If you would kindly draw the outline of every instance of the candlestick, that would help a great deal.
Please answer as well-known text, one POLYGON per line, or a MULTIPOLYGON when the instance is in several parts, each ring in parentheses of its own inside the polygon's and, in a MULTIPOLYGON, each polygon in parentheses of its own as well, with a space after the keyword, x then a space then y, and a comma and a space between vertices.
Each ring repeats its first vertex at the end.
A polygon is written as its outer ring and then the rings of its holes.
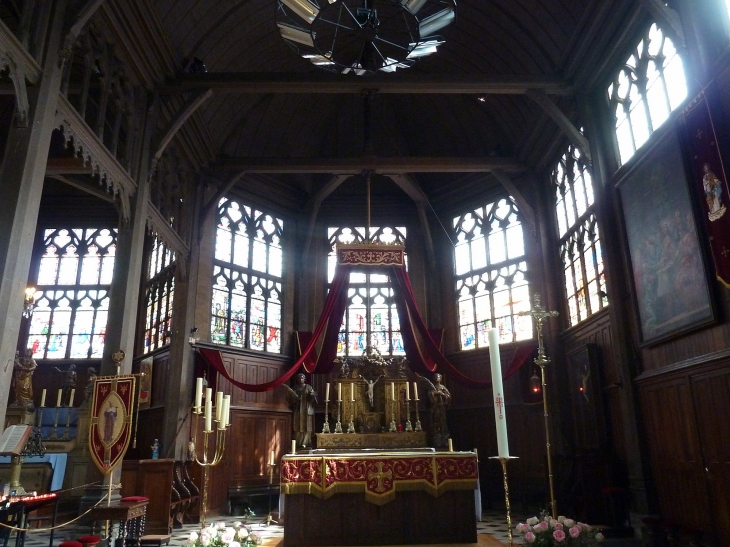
POLYGON ((414 390, 414 400, 418 401, 419 400, 418 393, 418 386, 417 382, 413 382, 414 390))
POLYGON ((351 402, 353 402, 355 401, 354 392, 355 394, 354 382, 350 384, 351 388, 351 402))
POLYGON ((217 423, 218 423, 217 429, 221 430, 225 430, 227 423, 229 409, 230 399, 223 398, 221 405, 220 418, 217 423))
POLYGON ((330 390, 330 383, 327 383, 326 386, 326 390, 325 401, 328 402, 329 402, 330 390))
POLYGON ((203 387, 203 377, 198 377, 196 381, 195 396, 194 411, 196 414, 200 414, 200 409, 202 405, 203 387))
POLYGON ((41 400, 40 407, 44 407, 45 405, 46 396, 47 390, 44 388, 42 391, 42 395, 41 400))
POLYGON ((68 406, 71 407, 73 406, 74 397, 75 395, 75 388, 72 388, 71 390, 69 402, 68 406))
POLYGON ((340 382, 338 382, 338 401, 341 401, 342 399, 341 393, 342 383, 340 382))
POLYGON ((502 466, 503 474, 503 486, 505 494, 506 511, 509 543, 510 547, 514 547, 511 518, 511 511, 508 485, 507 464, 511 459, 519 459, 512 456, 504 458, 496 456, 498 457, 490 457, 489 459, 498 460, 502 466))
POLYGON ((391 384, 391 400, 395 401, 395 384, 393 381, 391 384))
POLYGON ((490 358, 492 384, 493 390, 496 431, 499 457, 504 458, 509 458, 509 453, 504 394, 502 378, 502 373, 499 346, 499 333, 498 329, 488 329, 488 335, 490 358))
MULTIPOLYGON (((342 403, 341 399, 337 401, 337 420, 334 433, 339 434, 343 433, 341 422, 341 407, 342 403)), ((341 383, 338 384, 338 390, 341 385, 341 383)))
POLYGON ((224 423, 227 428, 230 424, 230 401, 231 399, 229 394, 225 394, 227 395, 224 395, 224 423))
POLYGON ((57 393, 57 402, 56 407, 60 407, 61 405, 62 391, 60 388, 57 393))
POLYGON ((208 397, 205 403, 205 432, 209 432, 212 431, 212 402, 211 397, 208 397))
POLYGON ((410 385, 407 381, 405 385, 406 389, 406 401, 409 401, 410 399, 410 385))

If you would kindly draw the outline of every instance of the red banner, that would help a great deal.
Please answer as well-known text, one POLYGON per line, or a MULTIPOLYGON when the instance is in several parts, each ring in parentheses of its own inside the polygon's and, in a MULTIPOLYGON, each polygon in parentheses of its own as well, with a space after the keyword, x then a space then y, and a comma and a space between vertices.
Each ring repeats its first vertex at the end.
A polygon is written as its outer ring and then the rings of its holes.
POLYGON ((337 245, 337 256, 339 265, 360 266, 405 266, 405 250, 403 246, 397 245, 357 244, 350 244, 346 245, 337 245))
POLYGON ((89 431, 89 447, 92 459, 100 471, 104 474, 108 474, 122 461, 130 441, 132 428, 132 417, 135 401, 135 376, 121 376, 97 379, 95 383, 91 411, 91 419, 89 431))
POLYGON ((284 494, 309 494, 326 499, 337 493, 350 492, 364 492, 367 501, 380 505, 386 504, 394 499, 397 491, 425 490, 435 497, 449 490, 470 490, 476 487, 478 479, 478 465, 475 453, 406 454, 400 453, 390 455, 341 457, 285 456, 282 460, 281 489, 284 494))
POLYGON ((706 97, 704 92, 689 104, 683 112, 685 123, 687 144, 689 148, 691 171, 690 176, 691 184, 700 197, 699 202, 705 229, 708 236, 717 278, 730 289, 730 213, 727 209, 730 203, 730 193, 721 156, 719 151, 714 127, 706 97))

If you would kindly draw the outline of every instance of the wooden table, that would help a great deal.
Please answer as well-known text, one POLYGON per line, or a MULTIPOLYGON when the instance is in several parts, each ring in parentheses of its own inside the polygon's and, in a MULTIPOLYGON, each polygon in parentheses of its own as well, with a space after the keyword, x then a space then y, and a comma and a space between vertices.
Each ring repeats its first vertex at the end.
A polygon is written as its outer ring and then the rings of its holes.
POLYGON ((113 538, 113 525, 109 529, 109 537, 102 539, 114 539, 114 543, 116 547, 124 547, 131 543, 138 546, 139 539, 144 533, 145 520, 146 512, 149 501, 120 502, 112 502, 109 506, 101 505, 93 508, 90 512, 90 518, 93 524, 108 521, 112 523, 117 522, 119 526, 116 532, 116 537, 113 538))

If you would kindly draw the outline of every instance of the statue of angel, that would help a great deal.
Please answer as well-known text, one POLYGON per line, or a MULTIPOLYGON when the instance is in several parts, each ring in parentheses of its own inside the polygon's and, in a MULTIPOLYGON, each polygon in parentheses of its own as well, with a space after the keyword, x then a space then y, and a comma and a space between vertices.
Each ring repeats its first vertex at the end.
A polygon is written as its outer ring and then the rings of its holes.
POLYGON ((382 373, 376 380, 372 381, 365 378, 361 375, 359 375, 359 378, 364 380, 367 384, 367 394, 369 402, 371 409, 375 408, 374 407, 374 385, 383 377, 382 373))
POLYGON ((419 374, 415 374, 419 380, 426 383, 431 412, 433 444, 437 447, 443 447, 448 445, 449 435, 447 417, 447 409, 451 401, 451 396, 449 391, 442 383, 442 374, 436 373, 433 377, 434 383, 419 374))

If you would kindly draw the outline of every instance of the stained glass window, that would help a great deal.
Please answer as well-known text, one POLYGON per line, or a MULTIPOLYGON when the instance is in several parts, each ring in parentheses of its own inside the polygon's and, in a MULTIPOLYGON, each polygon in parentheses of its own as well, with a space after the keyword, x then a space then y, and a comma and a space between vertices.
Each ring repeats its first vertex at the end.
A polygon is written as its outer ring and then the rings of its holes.
POLYGON ((519 312, 531 310, 522 226, 517 207, 512 198, 505 198, 453 218, 453 225, 457 240, 454 252, 456 301, 458 309, 460 344, 462 350, 470 350, 488 346, 487 329, 498 328, 500 343, 514 342, 533 338, 532 322, 530 317, 518 316, 519 312))
POLYGON ((652 132, 659 128, 667 119, 670 113, 680 105, 687 95, 687 86, 682 61, 672 42, 657 25, 653 24, 644 36, 608 88, 608 95, 616 120, 616 134, 621 164, 626 163, 648 139, 652 132))
POLYGON ((146 290, 145 291, 145 311, 146 315, 143 352, 147 353, 170 343, 170 338, 174 292, 174 277, 175 269, 174 254, 155 236, 148 261, 146 290))
POLYGON ((283 257, 281 243, 283 221, 268 214, 224 197, 218 206, 211 316, 211 340, 216 343, 269 352, 281 352, 282 276, 283 257))
MULTIPOLYGON (((388 275, 371 273, 364 271, 354 271, 350 273, 347 308, 343 318, 338 341, 337 354, 345 356, 361 356, 368 345, 376 349, 383 355, 405 355, 397 310, 393 298, 393 289, 388 275)), ((365 227, 337 227, 328 229, 328 239, 331 249, 328 258, 328 283, 332 282, 337 262, 335 244, 364 243, 368 241, 365 227)), ((370 227, 369 242, 393 244, 405 244, 406 234, 406 227, 370 227)))
POLYGON ((561 255, 563 266, 570 325, 573 326, 608 305, 602 252, 594 208, 594 199, 592 179, 579 150, 571 145, 559 161, 552 173, 552 180, 556 194, 556 206, 561 255))
POLYGON ((103 352, 109 301, 109 290, 113 274, 116 246, 116 229, 48 229, 44 231, 43 250, 36 281, 35 308, 30 322, 28 344, 36 358, 60 359, 65 358, 101 358, 103 352))

